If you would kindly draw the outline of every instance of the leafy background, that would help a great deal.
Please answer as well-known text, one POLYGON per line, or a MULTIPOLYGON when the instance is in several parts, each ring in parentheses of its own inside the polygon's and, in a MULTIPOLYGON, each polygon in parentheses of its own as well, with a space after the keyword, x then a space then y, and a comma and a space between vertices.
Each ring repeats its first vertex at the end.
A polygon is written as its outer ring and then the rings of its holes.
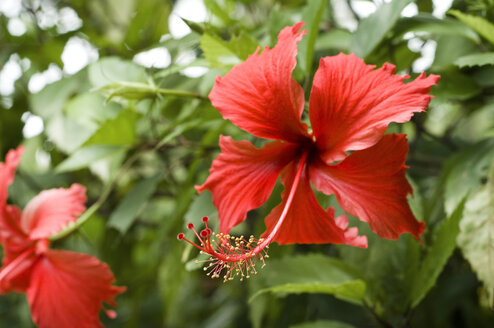
MULTIPOLYGON (((315 0, 260 1, 58 0, 5 0, 0 4, 0 152, 3 158, 8 150, 22 144, 27 148, 8 201, 22 206, 41 190, 78 182, 87 185, 90 211, 83 215, 84 223, 60 235, 54 246, 94 254, 112 267, 119 285, 127 285, 127 292, 118 297, 118 316, 114 321, 101 317, 107 327, 491 327, 494 320, 494 55, 494 2, 490 0, 454 0, 445 15, 439 11, 449 1, 411 0, 375 1, 315 0), (282 27, 303 20, 309 32, 299 46, 298 65, 293 75, 304 87, 307 99, 319 58, 344 52, 357 54, 371 64, 394 63, 400 73, 415 76, 422 71, 442 75, 427 113, 415 115, 410 123, 389 126, 390 132, 407 133, 410 143, 408 176, 415 189, 410 204, 418 219, 427 222, 422 244, 405 234, 397 241, 380 240, 354 218, 351 222, 370 237, 368 250, 332 245, 271 245, 268 266, 248 281, 225 283, 207 278, 194 262, 197 252, 176 240, 176 234, 205 215, 218 220, 208 192, 198 197, 193 186, 204 182, 212 160, 218 155, 218 135, 227 134, 237 140, 253 138, 220 117, 206 97, 216 78, 244 60, 259 46, 273 46, 282 27)), ((0 298, 0 327, 32 327, 25 295, 11 294, 0 298)), ((263 218, 279 201, 279 186, 265 206, 249 214, 249 220, 234 230, 236 234, 260 234, 264 228, 263 218)), ((339 207, 333 198, 318 195, 322 204, 339 207)))

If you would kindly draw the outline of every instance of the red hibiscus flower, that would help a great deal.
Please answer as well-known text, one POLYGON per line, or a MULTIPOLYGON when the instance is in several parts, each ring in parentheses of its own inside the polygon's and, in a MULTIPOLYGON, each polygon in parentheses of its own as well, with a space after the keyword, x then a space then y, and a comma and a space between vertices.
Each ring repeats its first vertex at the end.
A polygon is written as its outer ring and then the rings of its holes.
MULTIPOLYGON (((114 277, 108 266, 92 256, 68 251, 49 249, 49 237, 60 230, 70 222, 74 222, 85 209, 85 187, 75 184, 68 189, 54 189, 43 191, 29 202, 22 213, 18 207, 6 204, 8 193, 8 187, 13 181, 17 165, 23 152, 22 147, 8 152, 5 163, 0 163, 0 242, 4 248, 3 266, 0 270, 0 294, 14 291, 26 293, 34 322, 40 327, 102 327, 98 315, 103 301, 115 306, 114 297, 126 288, 113 286, 114 277)), ((114 311, 106 311, 111 318, 115 316, 114 311)))
MULTIPOLYGON (((301 40, 306 31, 299 32, 303 22, 281 30, 276 47, 253 54, 223 77, 218 77, 209 97, 213 105, 223 116, 242 129, 258 137, 275 140, 258 149, 247 141, 233 141, 230 137, 220 136, 221 154, 214 160, 207 181, 196 188, 200 193, 210 189, 219 214, 220 226, 220 242, 210 245, 208 228, 200 233, 200 248, 222 262, 228 268, 231 261, 250 259, 273 240, 281 244, 298 243, 333 243, 367 247, 366 236, 358 236, 356 228, 347 229, 347 218, 343 216, 335 218, 333 208, 324 209, 319 205, 311 186, 326 194, 333 194, 344 211, 368 223, 373 231, 383 238, 396 239, 403 233, 410 232, 417 240, 424 229, 424 223, 415 219, 408 205, 407 196, 412 190, 405 176, 405 160, 408 149, 406 135, 384 134, 389 123, 409 121, 414 112, 424 111, 430 100, 429 90, 440 78, 434 74, 426 77, 424 73, 409 83, 402 82, 410 76, 394 75, 395 67, 387 62, 379 69, 365 63, 353 54, 322 58, 314 78, 310 96, 308 117, 312 128, 301 121, 305 102, 303 89, 291 76, 296 64, 297 42, 301 40), (253 240, 249 247, 240 247, 238 251, 225 251, 225 246, 237 247, 236 242, 226 242, 224 236, 233 227, 245 220, 247 212, 262 205, 269 197, 279 175, 285 188, 281 204, 274 208, 265 220, 267 228, 262 240, 253 240), (242 255, 242 249, 248 256, 242 255)), ((220 272, 213 270, 214 277, 220 272)))

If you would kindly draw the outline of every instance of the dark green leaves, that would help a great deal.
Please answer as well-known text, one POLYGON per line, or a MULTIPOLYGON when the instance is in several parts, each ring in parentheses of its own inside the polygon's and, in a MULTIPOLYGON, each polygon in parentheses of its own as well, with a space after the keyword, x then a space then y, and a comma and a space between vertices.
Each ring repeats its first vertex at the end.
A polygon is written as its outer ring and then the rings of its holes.
POLYGON ((416 307, 434 285, 439 275, 442 271, 447 261, 456 247, 456 238, 460 230, 459 223, 463 215, 464 205, 464 201, 462 201, 448 219, 444 221, 435 233, 433 242, 429 247, 427 253, 423 259, 418 272, 413 279, 410 298, 411 306, 416 307))
POLYGON ((308 3, 304 9, 302 15, 302 20, 307 24, 302 28, 307 30, 308 32, 298 44, 298 51, 299 65, 306 75, 310 74, 312 69, 314 49, 319 30, 319 26, 325 7, 328 3, 327 0, 309 0, 308 3))
POLYGON ((143 180, 137 183, 126 195, 119 204, 110 217, 108 222, 108 226, 112 227, 120 231, 120 233, 125 234, 137 217, 145 204, 155 190, 160 179, 158 175, 143 180))

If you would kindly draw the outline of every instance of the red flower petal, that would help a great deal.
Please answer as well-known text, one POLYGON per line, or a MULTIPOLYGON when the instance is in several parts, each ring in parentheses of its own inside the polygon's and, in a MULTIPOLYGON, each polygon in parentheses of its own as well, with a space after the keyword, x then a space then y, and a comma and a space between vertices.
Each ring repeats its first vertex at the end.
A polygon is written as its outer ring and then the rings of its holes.
MULTIPOLYGON (((335 220, 334 217, 334 208, 329 208, 325 211, 319 204, 313 192, 307 177, 307 170, 305 169, 302 175, 294 197, 293 202, 288 212, 287 216, 274 240, 280 244, 301 243, 309 244, 318 243, 346 244, 361 247, 367 247, 367 240, 365 236, 358 236, 357 228, 352 228, 345 230, 348 224, 346 217, 342 216, 335 220)), ((275 226, 282 212, 289 194, 296 172, 296 161, 294 161, 282 172, 282 182, 285 188, 282 194, 282 203, 275 207, 265 220, 267 231, 261 236, 265 238, 275 226)))
POLYGON ((329 166, 319 160, 310 167, 310 177, 316 189, 328 194, 335 194, 340 205, 344 211, 368 223, 373 231, 383 238, 396 239, 404 232, 411 232, 417 240, 424 229, 424 223, 415 219, 408 205, 407 196, 412 190, 405 176, 406 168, 404 164, 408 148, 407 141, 405 135, 393 135, 384 135, 379 143, 370 148, 354 152, 337 165, 329 166))
POLYGON ((213 202, 218 210, 220 223, 220 231, 227 234, 232 227, 245 220, 247 212, 262 205, 268 198, 281 171, 295 156, 299 145, 287 143, 282 143, 277 141, 266 144, 263 148, 257 149, 248 141, 234 142, 230 137, 220 136, 220 145, 222 152, 213 162, 208 179, 203 185, 195 187, 199 193, 207 189, 213 193, 213 202))
POLYGON ((34 252, 34 247, 29 249, 25 249, 23 253, 17 254, 17 257, 8 259, 4 258, 2 267, 0 270, 0 293, 7 293, 11 291, 24 292, 29 286, 32 269, 38 258, 34 252))
POLYGON ((296 65, 297 43, 307 31, 298 32, 303 23, 299 23, 291 27, 286 27, 279 33, 277 45, 272 49, 267 48, 259 55, 257 51, 244 62, 236 66, 223 78, 217 77, 216 82, 209 96, 213 106, 217 108, 225 119, 229 119, 236 125, 250 133, 262 138, 284 140, 294 142, 303 140, 307 135, 307 126, 299 121, 304 107, 304 98, 303 89, 291 78, 292 72, 296 65))
POLYGON ((395 66, 385 63, 381 69, 373 70, 375 66, 367 65, 360 59, 354 55, 341 55, 322 58, 318 69, 315 75, 310 98, 309 114, 317 145, 321 152, 321 157, 327 164, 342 159, 346 156, 345 151, 365 149, 377 143, 382 137, 387 127, 390 122, 404 122, 409 121, 414 112, 424 111, 432 97, 428 93, 431 86, 437 83, 439 76, 433 74, 426 77, 424 73, 411 82, 403 84, 403 80, 409 76, 394 76, 395 66))
POLYGON ((4 248, 4 252, 3 263, 4 265, 10 262, 27 248, 32 246, 33 242, 28 237, 26 233, 21 229, 20 224, 21 212, 19 208, 10 204, 3 209, 0 209, 0 244, 2 244, 4 248))
POLYGON ((33 321, 41 328, 55 327, 60 328, 71 328, 75 326, 83 328, 102 327, 98 317, 103 301, 114 304, 113 298, 125 290, 125 287, 117 287, 111 285, 114 280, 114 276, 108 266, 97 259, 89 255, 65 251, 50 250, 43 255, 32 271, 31 284, 26 293, 31 310, 33 321))
POLYGON ((13 182, 15 174, 16 169, 20 162, 24 149, 21 145, 15 150, 10 150, 7 154, 6 158, 5 163, 0 163, 0 208, 5 206, 8 195, 8 189, 9 185, 13 182))
POLYGON ((74 184, 68 189, 52 189, 43 191, 28 203, 23 212, 21 220, 21 225, 24 231, 28 233, 31 239, 37 239, 48 238, 54 233, 58 232, 70 222, 75 222, 80 214, 84 212, 85 208, 85 203, 87 199, 85 195, 85 188, 78 184, 74 184))

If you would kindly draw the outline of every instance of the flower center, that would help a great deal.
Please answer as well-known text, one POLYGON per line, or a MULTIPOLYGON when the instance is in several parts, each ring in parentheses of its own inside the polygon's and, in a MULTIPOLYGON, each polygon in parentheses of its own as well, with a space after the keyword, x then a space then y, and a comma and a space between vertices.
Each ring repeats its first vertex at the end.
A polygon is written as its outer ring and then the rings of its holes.
POLYGON ((265 259, 269 257, 267 254, 267 250, 270 244, 276 236, 286 217, 293 200, 304 168, 306 163, 309 151, 305 151, 302 155, 299 162, 296 175, 292 184, 289 195, 279 219, 267 238, 258 240, 251 236, 246 240, 244 236, 236 237, 221 233, 214 235, 207 224, 209 218, 203 217, 205 228, 199 233, 196 231, 193 224, 189 223, 187 227, 192 230, 199 241, 200 245, 193 242, 186 238, 184 234, 180 233, 177 238, 185 241, 197 248, 203 253, 210 255, 209 259, 202 261, 197 261, 197 263, 203 262, 208 263, 203 270, 208 271, 207 275, 213 278, 219 278, 222 273, 224 281, 233 280, 235 276, 240 276, 241 282, 244 278, 250 278, 250 274, 257 274, 256 264, 261 262, 263 268, 265 265, 265 259))

